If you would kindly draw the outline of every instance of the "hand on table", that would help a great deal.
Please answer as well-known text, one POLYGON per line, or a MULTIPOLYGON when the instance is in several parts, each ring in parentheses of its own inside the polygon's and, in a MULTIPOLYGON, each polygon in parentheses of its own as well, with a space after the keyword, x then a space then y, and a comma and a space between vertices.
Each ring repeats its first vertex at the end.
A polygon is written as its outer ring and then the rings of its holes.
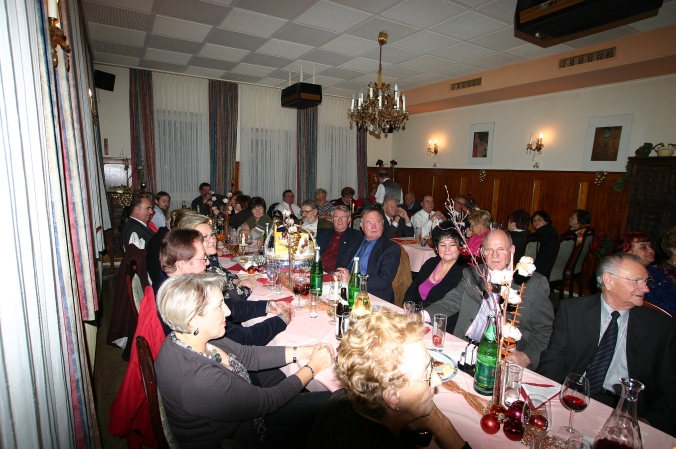
POLYGON ((251 280, 247 279, 246 280, 240 279, 236 279, 238 280, 233 281, 234 284, 241 287, 248 287, 251 291, 252 289, 253 291, 256 286, 257 285, 255 280, 251 280))
POLYGON ((308 364, 315 370, 315 374, 333 365, 335 356, 333 347, 330 344, 319 343, 316 345, 303 347, 303 349, 310 349, 311 351, 308 364))
POLYGON ((345 268, 337 268, 334 273, 336 273, 340 276, 342 284, 348 284, 350 279, 350 272, 345 268))
POLYGON ((284 320, 287 325, 291 322, 292 319, 295 315, 295 310, 291 307, 289 303, 281 301, 273 301, 268 301, 268 308, 269 312, 275 314, 279 316, 284 320))
POLYGON ((505 358, 511 363, 514 363, 526 368, 531 364, 530 358, 523 352, 517 350, 514 348, 510 350, 511 354, 505 358))

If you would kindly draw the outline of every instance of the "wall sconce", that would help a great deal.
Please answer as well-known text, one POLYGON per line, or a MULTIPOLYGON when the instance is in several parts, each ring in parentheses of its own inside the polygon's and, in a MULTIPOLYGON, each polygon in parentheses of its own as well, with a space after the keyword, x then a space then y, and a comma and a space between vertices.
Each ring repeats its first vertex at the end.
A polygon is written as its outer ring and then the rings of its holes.
MULTIPOLYGON (((532 143, 533 134, 531 133, 529 141, 526 148, 526 154, 530 154, 532 151, 533 155, 532 161, 535 161, 536 156, 541 154, 544 147, 543 140, 543 133, 540 134, 538 139, 537 137, 535 147, 532 143)), ((536 161, 532 168, 539 168, 539 163, 536 161)))
POLYGON ((432 140, 429 140, 427 151, 427 156, 432 156, 436 157, 439 151, 438 146, 437 140, 435 140, 433 146, 432 144, 432 140))
POLYGON ((93 119, 94 119, 95 122, 98 118, 98 114, 96 109, 94 106, 94 100, 93 98, 91 89, 88 89, 88 94, 90 102, 90 107, 93 119))
POLYGON ((50 33, 50 39, 52 50, 52 59, 54 68, 58 67, 58 57, 56 49, 58 45, 63 49, 66 54, 66 60, 65 67, 68 72, 70 68, 70 59, 69 54, 71 50, 67 43, 67 39, 59 24, 59 20, 57 0, 47 0, 47 11, 50 33))

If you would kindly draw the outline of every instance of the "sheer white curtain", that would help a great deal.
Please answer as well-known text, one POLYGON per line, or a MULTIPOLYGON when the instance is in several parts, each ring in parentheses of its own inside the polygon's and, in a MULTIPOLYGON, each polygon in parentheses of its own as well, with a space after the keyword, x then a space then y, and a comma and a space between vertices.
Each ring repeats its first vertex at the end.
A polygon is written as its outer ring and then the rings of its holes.
POLYGON ((327 190, 329 200, 339 198, 341 189, 348 186, 357 189, 356 129, 350 129, 347 113, 350 105, 350 99, 330 97, 324 96, 318 110, 317 165, 317 188, 321 187, 327 190))
POLYGON ((208 101, 208 80, 153 72, 153 86, 156 156, 156 189, 166 191, 171 195, 172 209, 181 207, 181 202, 185 201, 189 207, 192 200, 199 195, 199 184, 210 180, 209 116, 208 101))
POLYGON ((281 201, 282 192, 287 189, 296 190, 297 180, 296 120, 297 113, 295 109, 282 108, 280 102, 281 91, 277 89, 239 84, 240 157, 240 178, 241 190, 251 196, 261 196, 266 200, 268 208, 272 203, 281 201))

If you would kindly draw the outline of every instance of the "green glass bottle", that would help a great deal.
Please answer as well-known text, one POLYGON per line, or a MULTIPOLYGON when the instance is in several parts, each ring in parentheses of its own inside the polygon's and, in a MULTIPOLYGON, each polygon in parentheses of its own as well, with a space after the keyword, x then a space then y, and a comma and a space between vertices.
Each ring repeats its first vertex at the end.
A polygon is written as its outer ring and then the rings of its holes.
POLYGON ((310 279, 310 286, 311 292, 317 295, 317 296, 321 296, 323 292, 323 269, 321 260, 320 255, 320 247, 316 245, 315 250, 315 257, 313 262, 311 266, 310 279))
POLYGON ((496 325, 494 316, 489 316, 485 332, 478 349, 475 370, 474 382, 473 384, 475 391, 482 395, 492 395, 494 386, 496 369, 498 358, 498 347, 496 325))
POLYGON ((353 257, 353 267, 351 276, 349 281, 348 288, 348 292, 349 294, 348 299, 348 303, 351 310, 354 304, 355 299, 359 292, 360 286, 359 276, 360 272, 359 263, 359 257, 353 257))

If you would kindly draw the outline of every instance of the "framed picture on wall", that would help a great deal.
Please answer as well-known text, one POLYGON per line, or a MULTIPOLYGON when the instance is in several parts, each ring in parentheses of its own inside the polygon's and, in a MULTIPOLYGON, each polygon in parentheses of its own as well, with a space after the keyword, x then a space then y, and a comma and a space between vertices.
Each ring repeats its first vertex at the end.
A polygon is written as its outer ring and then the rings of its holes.
POLYGON ((615 116, 595 117, 589 118, 582 170, 587 171, 598 171, 621 172, 625 170, 628 155, 627 153, 633 117, 633 113, 615 116))
POLYGON ((492 166, 492 159, 494 135, 494 127, 495 123, 490 123, 474 124, 470 126, 468 149, 468 166, 492 166))

